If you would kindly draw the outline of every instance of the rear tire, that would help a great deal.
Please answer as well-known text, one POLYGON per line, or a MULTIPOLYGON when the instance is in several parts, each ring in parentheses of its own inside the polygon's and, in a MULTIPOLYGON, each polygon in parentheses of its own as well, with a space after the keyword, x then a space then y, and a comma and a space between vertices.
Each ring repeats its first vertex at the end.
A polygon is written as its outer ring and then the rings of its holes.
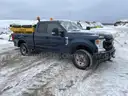
POLYGON ((27 56, 30 55, 30 49, 29 51, 28 47, 26 43, 22 43, 20 46, 20 51, 23 56, 27 56))
POLYGON ((81 49, 79 50, 77 50, 73 55, 73 62, 75 66, 79 69, 84 70, 90 68, 90 67, 92 64, 92 57, 90 53, 85 50, 81 49))

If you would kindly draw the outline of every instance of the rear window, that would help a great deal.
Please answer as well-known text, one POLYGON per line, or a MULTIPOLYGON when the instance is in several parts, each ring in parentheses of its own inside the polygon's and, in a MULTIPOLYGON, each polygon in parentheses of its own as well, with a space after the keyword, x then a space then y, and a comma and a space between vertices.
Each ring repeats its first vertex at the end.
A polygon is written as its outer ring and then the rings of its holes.
POLYGON ((38 32, 42 33, 46 33, 47 32, 46 29, 46 24, 44 23, 39 23, 38 28, 38 32))

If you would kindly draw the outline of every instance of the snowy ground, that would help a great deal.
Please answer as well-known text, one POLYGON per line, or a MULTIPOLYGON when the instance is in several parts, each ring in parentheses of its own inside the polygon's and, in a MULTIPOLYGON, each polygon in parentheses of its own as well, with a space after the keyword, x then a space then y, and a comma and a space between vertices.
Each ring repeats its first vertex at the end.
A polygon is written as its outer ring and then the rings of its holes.
POLYGON ((2 42, 0 46, 0 96, 128 96, 128 49, 128 32, 126 31, 121 31, 124 29, 118 28, 114 28, 117 30, 121 30, 115 42, 116 50, 116 58, 111 62, 105 62, 101 64, 97 67, 90 70, 85 71, 77 69, 72 63, 70 59, 60 59, 58 54, 52 53, 48 53, 44 52, 39 54, 32 54, 35 56, 29 56, 23 57, 25 56, 20 55, 19 49, 14 47, 12 43, 5 40, 0 40, 0 42, 2 42))
POLYGON ((0 53, 2 53, 10 50, 15 49, 15 48, 13 44, 13 42, 10 42, 6 40, 0 40, 0 53))

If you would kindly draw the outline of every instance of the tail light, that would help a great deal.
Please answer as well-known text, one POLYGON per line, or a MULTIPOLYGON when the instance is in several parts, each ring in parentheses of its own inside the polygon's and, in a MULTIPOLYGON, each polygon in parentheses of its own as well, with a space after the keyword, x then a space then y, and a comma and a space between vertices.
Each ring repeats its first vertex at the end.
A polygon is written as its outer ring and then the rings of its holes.
POLYGON ((11 34, 12 40, 13 42, 14 38, 14 34, 11 34))

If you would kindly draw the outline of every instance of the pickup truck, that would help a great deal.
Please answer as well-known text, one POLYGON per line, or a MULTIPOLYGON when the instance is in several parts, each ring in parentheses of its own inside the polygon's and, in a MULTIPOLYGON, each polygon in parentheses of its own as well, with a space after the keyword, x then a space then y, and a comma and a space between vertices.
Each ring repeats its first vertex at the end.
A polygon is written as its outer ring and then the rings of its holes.
POLYGON ((33 33, 14 33, 13 32, 12 37, 14 44, 14 46, 20 47, 20 50, 21 54, 25 56, 31 53, 31 50, 37 50, 58 52, 64 54, 62 53, 67 53, 71 54, 73 63, 77 68, 84 70, 90 68, 95 64, 103 62, 109 60, 113 57, 114 59, 115 55, 115 51, 114 42, 113 44, 114 39, 112 35, 110 34, 104 35, 101 36, 94 33, 88 33, 81 29, 78 25, 74 23, 69 21, 58 20, 55 20, 51 21, 42 21, 38 22, 33 33))

